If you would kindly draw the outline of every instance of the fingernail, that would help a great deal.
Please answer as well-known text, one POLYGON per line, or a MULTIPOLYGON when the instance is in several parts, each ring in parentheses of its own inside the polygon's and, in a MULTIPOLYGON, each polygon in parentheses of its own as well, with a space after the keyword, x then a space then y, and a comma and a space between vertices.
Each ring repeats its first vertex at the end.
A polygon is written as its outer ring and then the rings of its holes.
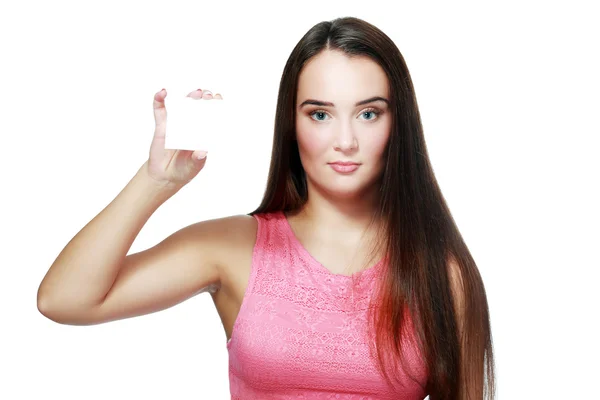
POLYGON ((202 151, 198 152, 198 153, 196 157, 198 160, 202 160, 202 159, 206 158, 207 154, 207 151, 202 151))

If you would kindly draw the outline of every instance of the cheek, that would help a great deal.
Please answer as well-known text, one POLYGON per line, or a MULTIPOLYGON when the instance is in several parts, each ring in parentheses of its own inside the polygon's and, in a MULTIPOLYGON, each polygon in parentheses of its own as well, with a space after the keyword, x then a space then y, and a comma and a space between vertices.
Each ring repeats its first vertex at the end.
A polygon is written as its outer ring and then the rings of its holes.
POLYGON ((363 138, 363 141, 361 143, 361 149, 360 153, 371 159, 378 159, 382 158, 384 154, 388 144, 390 135, 389 127, 385 126, 383 129, 376 131, 369 132, 368 138, 363 138))
POLYGON ((325 154, 327 151, 329 143, 322 133, 320 134, 318 130, 305 123, 298 123, 296 126, 297 135, 296 136, 300 153, 302 159, 311 159, 318 158, 325 154))
POLYGON ((383 135, 376 137, 374 141, 371 144, 371 151, 375 156, 382 157, 387 147, 388 142, 389 138, 389 134, 383 134, 383 135))

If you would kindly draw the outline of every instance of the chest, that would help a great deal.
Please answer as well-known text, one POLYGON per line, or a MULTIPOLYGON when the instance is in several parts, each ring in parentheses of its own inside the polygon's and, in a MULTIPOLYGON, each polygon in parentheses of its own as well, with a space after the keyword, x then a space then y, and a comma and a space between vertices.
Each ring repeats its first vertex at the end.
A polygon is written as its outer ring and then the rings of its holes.
MULTIPOLYGON (((375 357, 370 345, 374 344, 374 337, 369 329, 369 306, 373 286, 367 282, 363 284, 326 274, 323 281, 318 271, 311 271, 308 266, 295 265, 293 271, 286 273, 284 268, 274 269, 265 264, 251 271, 249 284, 233 328, 231 341, 226 344, 229 354, 229 370, 232 394, 252 395, 244 398, 256 398, 265 399, 266 393, 296 394, 302 398, 327 398, 332 395, 353 394, 349 398, 396 399, 398 395, 397 389, 391 390, 378 371, 375 357)), ((420 383, 409 383, 408 393, 417 394, 416 399, 422 394, 420 383)))
MULTIPOLYGON (((277 259, 271 263, 271 267, 276 268, 275 273, 263 272, 261 285, 267 285, 276 290, 292 294, 299 300, 304 299, 310 299, 324 304, 335 305, 339 308, 349 307, 350 310, 366 302, 366 297, 356 297, 356 285, 351 285, 352 281, 351 274, 361 272, 355 265, 365 265, 372 260, 364 253, 353 253, 358 255, 358 260, 348 257, 349 250, 343 248, 333 249, 321 246, 315 250, 316 258, 306 251, 303 257, 309 257, 311 264, 310 268, 306 263, 299 262, 300 268, 295 267, 291 270, 278 268, 277 264, 284 265, 290 261, 285 259, 277 259), (312 275, 319 274, 316 281, 312 275)), ((253 248, 250 244, 244 248, 238 248, 236 252, 230 253, 220 269, 221 281, 221 289, 212 295, 214 304, 222 322, 227 342, 232 336, 235 321, 239 313, 251 280, 253 248)))
POLYGON ((233 399, 316 398, 375 399, 424 398, 419 380, 408 383, 406 396, 398 397, 397 389, 391 390, 378 371, 376 357, 372 351, 375 339, 368 325, 376 304, 371 303, 381 272, 382 264, 378 263, 354 274, 336 273, 328 268, 335 268, 334 262, 353 258, 342 254, 348 250, 323 245, 323 253, 311 245, 311 254, 290 235, 262 221, 263 225, 256 249, 243 249, 222 275, 222 288, 213 296, 227 334, 226 346, 229 354, 229 372, 231 393, 233 399))
POLYGON ((382 393, 386 390, 382 383, 370 353, 366 303, 368 297, 366 292, 357 290, 354 297, 348 292, 352 290, 348 283, 332 280, 326 288, 318 286, 319 280, 315 281, 309 270, 296 266, 292 273, 268 270, 251 271, 250 283, 234 324, 231 341, 227 343, 230 359, 230 376, 233 388, 236 384, 244 385, 246 394, 248 386, 260 391, 285 392, 309 388, 314 392, 332 393, 347 391, 366 394, 382 393))

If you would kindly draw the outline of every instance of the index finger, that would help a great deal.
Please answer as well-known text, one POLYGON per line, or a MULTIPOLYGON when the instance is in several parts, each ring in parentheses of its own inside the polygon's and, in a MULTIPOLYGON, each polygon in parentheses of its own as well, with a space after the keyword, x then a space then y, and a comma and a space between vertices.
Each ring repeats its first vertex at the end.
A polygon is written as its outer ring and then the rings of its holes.
POLYGON ((166 121, 166 110, 164 101, 167 94, 166 90, 163 88, 162 90, 155 94, 153 101, 153 106, 155 122, 157 125, 162 124, 166 121))

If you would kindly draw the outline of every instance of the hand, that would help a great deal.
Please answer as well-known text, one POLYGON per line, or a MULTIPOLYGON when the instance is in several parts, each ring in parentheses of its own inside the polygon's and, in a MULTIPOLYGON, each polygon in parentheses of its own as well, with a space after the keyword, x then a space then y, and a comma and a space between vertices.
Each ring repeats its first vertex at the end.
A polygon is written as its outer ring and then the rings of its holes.
MULTIPOLYGON (((166 126, 167 114, 164 100, 167 94, 166 90, 164 89, 155 94, 153 104, 155 123, 155 130, 149 153, 149 158, 146 163, 148 175, 162 185, 167 186, 183 186, 192 180, 200 171, 204 166, 206 162, 206 151, 194 150, 165 149, 166 126)), ((213 99, 213 94, 208 90, 203 90, 199 89, 188 94, 187 96, 197 100, 209 100, 213 99)), ((214 99, 222 99, 221 95, 216 93, 214 99)))

